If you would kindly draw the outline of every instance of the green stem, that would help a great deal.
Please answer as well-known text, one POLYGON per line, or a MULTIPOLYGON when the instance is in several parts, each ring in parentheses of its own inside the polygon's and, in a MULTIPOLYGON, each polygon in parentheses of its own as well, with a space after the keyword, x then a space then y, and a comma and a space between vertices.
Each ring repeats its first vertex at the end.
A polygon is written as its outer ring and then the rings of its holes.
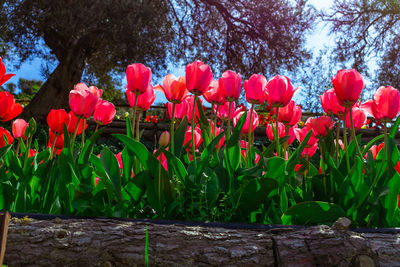
POLYGON ((214 120, 214 124, 213 129, 214 127, 213 131, 215 136, 217 136, 216 131, 216 129, 217 125, 216 127, 218 115, 218 110, 220 105, 218 103, 216 106, 216 110, 214 120))
POLYGON ((357 141, 355 130, 353 120, 352 111, 350 108, 350 115, 351 129, 352 139, 354 139, 356 145, 357 151, 359 156, 362 161, 363 163, 364 161, 364 159, 358 143, 358 139, 357 141))
POLYGON ((172 114, 170 126, 170 134, 171 132, 170 139, 170 151, 174 156, 174 126, 175 128, 174 124, 175 112, 176 105, 177 104, 173 103, 172 114))
POLYGON ((79 126, 80 120, 83 118, 79 116, 77 121, 73 136, 72 135, 71 146, 72 151, 74 151, 75 140, 77 135, 77 133, 79 126))
POLYGON ((19 151, 20 146, 21 138, 18 138, 18 140, 17 147, 15 152, 15 156, 18 157, 19 151))
POLYGON ((350 164, 348 151, 347 146, 346 128, 346 119, 347 107, 345 107, 345 110, 343 120, 343 134, 344 148, 345 152, 346 162, 348 173, 350 173, 350 164))
POLYGON ((252 156, 251 149, 252 145, 251 138, 251 131, 252 121, 252 117, 254 106, 254 104, 251 104, 250 115, 249 121, 248 134, 248 148, 247 155, 248 167, 251 167, 252 165, 252 161, 251 154, 252 156))
POLYGON ((319 143, 321 158, 321 168, 323 176, 323 180, 324 190, 325 195, 327 195, 327 185, 326 181, 325 168, 324 153, 322 141, 320 138, 319 143))
POLYGON ((52 143, 51 152, 50 159, 52 159, 54 155, 55 149, 56 151, 55 147, 56 139, 58 134, 56 133, 54 133, 54 138, 52 143))
POLYGON ((274 108, 276 109, 276 121, 275 134, 276 148, 277 152, 277 156, 280 157, 281 155, 280 151, 279 136, 279 107, 274 108))
POLYGON ((141 112, 138 112, 136 124, 136 140, 139 141, 140 139, 139 126, 140 122, 141 112))
POLYGON ((84 128, 85 124, 84 126, 85 122, 85 119, 83 119, 82 122, 82 134, 81 141, 82 139, 81 145, 81 149, 83 150, 85 142, 85 126, 84 128))
POLYGON ((229 140, 231 132, 230 122, 231 118, 230 119, 231 115, 231 112, 232 102, 229 102, 228 118, 227 132, 226 137, 226 143, 229 140))
POLYGON ((97 124, 95 129, 94 134, 98 131, 100 124, 97 124))
POLYGON ((194 131, 195 125, 194 126, 195 116, 195 112, 197 99, 197 95, 194 95, 194 101, 192 114, 191 127, 191 133, 192 151, 192 156, 194 163, 194 170, 198 169, 197 168, 196 158, 195 151, 194 131))
POLYGON ((339 163, 339 157, 340 153, 339 151, 340 147, 339 140, 340 124, 340 119, 337 124, 336 131, 336 154, 335 152, 336 160, 336 164, 338 167, 339 163))
POLYGON ((133 136, 131 137, 135 138, 133 137, 135 133, 135 127, 136 117, 137 101, 138 95, 135 94, 134 106, 133 109, 134 109, 133 114, 133 118, 131 122, 132 134, 133 136))

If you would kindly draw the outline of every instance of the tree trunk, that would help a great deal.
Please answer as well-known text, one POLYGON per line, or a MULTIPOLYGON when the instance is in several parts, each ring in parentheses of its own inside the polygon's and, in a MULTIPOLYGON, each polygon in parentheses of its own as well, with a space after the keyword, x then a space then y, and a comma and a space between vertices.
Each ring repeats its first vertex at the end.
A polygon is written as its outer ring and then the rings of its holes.
POLYGON ((58 218, 51 220, 21 219, 13 218, 10 223, 4 264, 11 266, 143 266, 145 262, 146 229, 148 229, 148 242, 149 266, 368 266, 395 266, 400 264, 400 245, 398 241, 398 231, 379 233, 362 233, 323 226, 292 228, 287 227, 277 228, 255 225, 213 224, 214 228, 203 224, 197 226, 140 220, 132 221, 105 219, 72 219, 62 220, 58 218))
POLYGON ((69 91, 73 89, 74 85, 80 81, 83 73, 85 60, 84 56, 84 52, 77 49, 71 49, 68 53, 59 63, 57 67, 42 86, 39 91, 30 102, 27 107, 24 108, 22 115, 24 119, 29 120, 32 116, 38 121, 45 122, 47 115, 51 109, 64 109, 68 110, 69 91))

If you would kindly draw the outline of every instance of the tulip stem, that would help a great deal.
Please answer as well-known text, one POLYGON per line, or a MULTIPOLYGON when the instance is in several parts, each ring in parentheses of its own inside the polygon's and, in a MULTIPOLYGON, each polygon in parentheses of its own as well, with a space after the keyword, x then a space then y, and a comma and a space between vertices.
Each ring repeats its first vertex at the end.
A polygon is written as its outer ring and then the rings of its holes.
MULTIPOLYGON (((212 123, 214 120, 214 115, 213 113, 215 112, 213 112, 215 105, 216 104, 212 104, 211 109, 211 118, 210 122, 212 123)), ((212 124, 211 130, 211 134, 212 140, 215 136, 214 133, 215 135, 214 129, 215 131, 215 125, 213 126, 212 124)))
POLYGON ((98 131, 100 124, 97 123, 94 133, 96 133, 98 131))
POLYGON ((277 152, 277 156, 278 156, 282 155, 280 153, 279 134, 279 129, 278 131, 279 125, 279 107, 274 108, 276 109, 276 121, 275 134, 276 148, 277 152))
POLYGON ((361 160, 364 162, 364 159, 361 151, 359 146, 355 131, 355 129, 353 121, 352 110, 350 109, 349 115, 350 113, 351 130, 352 138, 354 139, 357 150, 357 152, 361 160))
POLYGON ((18 138, 17 148, 16 149, 15 156, 18 157, 20 146, 21 138, 18 138))
POLYGON ((247 155, 248 163, 248 167, 251 167, 252 165, 252 160, 251 155, 252 157, 251 149, 252 145, 251 131, 252 121, 252 117, 254 106, 254 104, 251 104, 250 114, 248 130, 248 148, 247 155))
POLYGON ((175 111, 176 105, 177 104, 173 103, 172 112, 172 114, 170 126, 170 134, 171 132, 170 141, 170 151, 174 156, 174 125, 175 111))
POLYGON ((81 145, 81 149, 83 150, 85 142, 85 126, 84 128, 85 124, 85 120, 83 118, 82 123, 82 135, 81 142, 82 140, 81 145))
POLYGON ((345 152, 346 162, 348 173, 350 173, 350 164, 348 152, 347 145, 346 128, 346 119, 347 107, 345 107, 344 115, 343 120, 343 136, 344 146, 345 152))
POLYGON ((218 110, 220 105, 218 103, 216 106, 216 110, 214 119, 214 123, 213 128, 214 136, 217 136, 216 131, 218 114, 218 110))
POLYGON ((136 140, 138 141, 140 140, 139 131, 139 126, 141 114, 142 113, 138 112, 136 123, 136 140))
POLYGON ((195 93, 194 97, 194 101, 192 113, 191 128, 191 133, 192 151, 192 156, 194 163, 194 170, 198 169, 197 168, 196 158, 195 151, 194 131, 195 112, 197 99, 197 95, 195 93))
POLYGON ((321 168, 323 176, 323 183, 324 187, 325 195, 327 195, 327 187, 325 171, 325 165, 324 156, 323 143, 322 145, 321 140, 320 138, 319 143, 321 158, 321 168))
POLYGON ((231 112, 232 102, 229 102, 228 120, 227 130, 226 137, 226 142, 228 141, 230 137, 230 133, 231 131, 230 126, 231 112))
POLYGON ((136 117, 137 101, 138 95, 135 94, 134 107, 133 116, 131 124, 132 138, 134 138, 135 130, 136 117))
POLYGON ((339 118, 339 120, 336 126, 336 154, 335 152, 336 158, 336 164, 338 167, 339 163, 339 158, 340 154, 339 150, 340 146, 339 141, 340 125, 341 120, 339 118))
POLYGON ((76 125, 73 136, 72 135, 71 146, 71 150, 74 151, 75 140, 77 135, 77 132, 79 127, 79 123, 81 119, 81 118, 79 115, 77 121, 76 125))
POLYGON ((51 151, 50 160, 53 158, 55 150, 55 146, 56 140, 58 134, 56 133, 54 133, 54 138, 52 144, 51 151))

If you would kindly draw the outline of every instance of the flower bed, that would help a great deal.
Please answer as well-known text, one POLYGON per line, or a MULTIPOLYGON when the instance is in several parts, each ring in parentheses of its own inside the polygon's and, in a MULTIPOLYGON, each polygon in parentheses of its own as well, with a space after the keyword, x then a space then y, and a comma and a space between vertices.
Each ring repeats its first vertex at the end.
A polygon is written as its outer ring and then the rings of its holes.
MULTIPOLYGON (((127 97, 133 109, 133 117, 126 119, 126 134, 112 135, 125 146, 116 156, 108 147, 104 147, 99 155, 93 154, 93 147, 104 129, 116 117, 114 104, 101 99, 102 90, 79 82, 69 94, 70 113, 62 109, 51 110, 48 116, 49 136, 47 148, 40 148, 35 139, 36 123, 33 117, 27 122, 19 118, 12 122, 12 134, 0 127, 0 132, 5 138, 0 140, 0 209, 16 212, 188 220, 300 225, 331 224, 340 217, 347 217, 353 222, 353 226, 392 227, 400 225, 398 198, 400 190, 400 178, 398 172, 399 152, 395 139, 400 119, 395 120, 400 108, 400 93, 390 86, 379 88, 372 99, 363 104, 357 102, 365 82, 356 70, 340 70, 332 80, 334 86, 320 97, 323 108, 328 115, 308 119, 300 128, 301 108, 291 100, 295 91, 288 77, 277 75, 267 81, 264 76, 255 74, 243 83, 250 109, 234 106, 242 87, 241 76, 232 71, 225 71, 218 81, 213 81, 211 68, 199 61, 187 65, 186 77, 166 76, 162 84, 154 87, 164 92, 169 102, 168 109, 171 118, 170 131, 162 134, 156 148, 148 149, 140 140, 140 113, 151 106, 155 98, 150 69, 141 64, 133 64, 127 67, 127 97), (260 122, 256 107, 267 100, 271 111, 265 122, 267 136, 272 142, 266 146, 254 145, 254 133, 260 122), (356 132, 366 123, 366 111, 379 121, 385 133, 362 145, 356 132), (86 121, 92 117, 97 126, 92 136, 85 136, 86 121), (211 119, 205 116, 200 96, 212 104, 211 119), (343 120, 343 141, 339 139, 343 120), (291 145, 296 138, 299 145, 291 145), (346 131, 351 133, 350 141, 346 131)), ((0 92, 0 120, 4 122, 12 120, 22 112, 22 108, 8 92, 0 92)), ((3 66, 2 83, 10 78, 3 66)))

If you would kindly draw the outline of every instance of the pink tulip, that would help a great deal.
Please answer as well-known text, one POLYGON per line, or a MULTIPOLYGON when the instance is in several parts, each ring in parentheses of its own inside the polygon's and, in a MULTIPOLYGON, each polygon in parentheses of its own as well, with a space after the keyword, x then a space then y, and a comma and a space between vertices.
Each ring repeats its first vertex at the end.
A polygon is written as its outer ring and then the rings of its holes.
POLYGON ((330 115, 342 116, 344 113, 344 107, 339 104, 335 91, 333 88, 330 89, 324 92, 324 94, 320 96, 320 99, 324 112, 330 115))
POLYGON ((274 107, 283 107, 287 105, 288 105, 294 94, 298 89, 298 88, 294 89, 289 78, 285 76, 280 75, 276 75, 267 83, 265 96, 268 103, 274 107))
POLYGON ((302 152, 301 156, 304 157, 308 156, 306 157, 310 158, 315 154, 318 147, 318 143, 313 144, 315 145, 310 146, 306 146, 302 152))
MULTIPOLYGON (((180 104, 176 104, 175 109, 175 116, 174 114, 175 119, 183 119, 183 117, 187 115, 189 110, 189 102, 188 98, 190 97, 186 97, 180 104)), ((169 102, 168 104, 167 102, 168 114, 171 119, 172 117, 172 113, 173 103, 169 102)))
MULTIPOLYGON (((21 138, 26 139, 25 135, 25 131, 29 124, 25 120, 21 119, 17 119, 13 122, 12 127, 12 131, 14 138, 21 138)), ((2 138, 1 136, 0 138, 2 138)))
MULTIPOLYGON (((18 116, 18 115, 22 113, 23 109, 21 105, 17 103, 15 103, 15 100, 13 95, 7 92, 0 92, 0 122, 5 122, 10 120, 18 116)), ((0 59, 0 64, 1 62, 1 57, 0 59)))
POLYGON ((328 133, 326 128, 331 129, 332 129, 335 123, 330 117, 326 116, 321 116, 317 118, 310 118, 310 122, 309 120, 310 125, 315 133, 320 136, 326 136, 327 134, 328 133))
POLYGON ((14 140, 14 139, 9 132, 5 129, 1 127, 0 128, 0 148, 4 147, 6 144, 4 138, 4 134, 6 137, 8 145, 11 144, 14 140))
MULTIPOLYGON (((240 141, 241 149, 241 154, 243 158, 247 160, 247 156, 248 152, 247 154, 248 149, 249 145, 248 147, 248 142, 247 142, 243 140, 240 141)), ((255 163, 259 163, 258 162, 260 158, 260 157, 256 152, 255 157, 255 163)))
POLYGON ((301 108, 300 106, 296 106, 294 101, 292 99, 287 106, 280 108, 279 109, 279 121, 289 126, 295 126, 300 121, 302 113, 301 108))
POLYGON ((218 82, 219 82, 219 87, 221 91, 222 95, 227 102, 232 102, 239 99, 240 94, 241 90, 241 76, 230 70, 226 70, 222 75, 218 82))
POLYGON ((185 77, 181 76, 177 78, 173 74, 169 74, 164 77, 162 86, 156 86, 155 89, 160 89, 163 93, 164 91, 165 96, 169 102, 171 102, 177 104, 181 103, 185 98, 188 92, 187 87, 186 89, 185 77))
MULTIPOLYGON (((353 121, 354 126, 355 130, 357 130, 361 129, 361 127, 365 125, 367 118, 367 117, 363 109, 358 107, 353 106, 351 110, 352 111, 353 121)), ((351 128, 350 114, 349 113, 346 113, 346 127, 351 128)))
MULTIPOLYGON (((254 132, 255 128, 259 125, 259 120, 256 111, 253 111, 252 115, 252 119, 251 132, 254 132)), ((241 131, 242 134, 248 134, 249 128, 250 112, 247 112, 246 119, 243 127, 241 131)), ((233 123, 234 127, 235 127, 241 117, 245 112, 243 111, 239 111, 241 112, 236 113, 234 118, 233 119, 233 123)))
POLYGON ((186 85, 188 90, 193 94, 197 95, 201 95, 206 91, 208 90, 210 83, 213 79, 213 75, 210 67, 206 64, 200 61, 196 61, 192 63, 187 65, 186 70, 186 85))
MULTIPOLYGON (((381 149, 383 148, 385 144, 383 143, 382 143, 378 145, 373 145, 370 149, 370 150, 372 153, 373 159, 376 160, 376 158, 381 149)), ((364 156, 365 159, 367 159, 368 151, 364 156)))
POLYGON ((362 90, 365 85, 364 80, 361 74, 354 69, 349 70, 344 69, 337 71, 336 77, 331 77, 333 85, 339 104, 345 107, 349 107, 355 104, 358 100, 362 90))
POLYGON ((366 102, 361 107, 366 110, 370 114, 377 120, 381 122, 388 122, 392 121, 396 117, 400 110, 400 92, 396 89, 390 86, 385 87, 381 86, 373 96, 373 99, 366 102))
POLYGON ((97 123, 101 125, 106 125, 112 122, 116 114, 116 110, 114 105, 111 103, 105 100, 101 100, 97 105, 93 116, 93 120, 97 123))
POLYGON ((75 85, 74 89, 70 91, 69 98, 69 104, 71 109, 74 113, 76 116, 80 116, 86 118, 90 117, 93 113, 95 109, 97 103, 99 99, 96 95, 92 93, 87 86, 83 83, 78 83, 80 84, 75 85))
POLYGON ((250 78, 250 79, 245 81, 243 85, 246 95, 246 99, 248 103, 253 104, 261 104, 265 102, 265 93, 267 82, 266 78, 262 75, 258 74, 253 74, 250 78))
MULTIPOLYGON (((274 133, 273 133, 275 129, 273 129, 273 127, 275 128, 275 122, 274 125, 270 124, 267 125, 266 131, 267 137, 268 137, 270 141, 274 141, 274 133)), ((285 124, 279 122, 278 125, 278 132, 279 138, 282 138, 286 136, 285 124)))
POLYGON ((91 93, 99 99, 100 99, 103 93, 104 92, 100 89, 99 89, 95 86, 90 86, 88 89, 91 93))
MULTIPOLYGON (((196 126, 194 129, 194 138, 195 148, 197 149, 200 145, 202 141, 202 139, 201 130, 199 126, 196 126)), ((190 125, 187 129, 187 130, 184 137, 184 146, 188 145, 188 151, 190 151, 191 143, 191 129, 190 125)))
POLYGON ((150 108, 150 106, 154 103, 156 96, 156 94, 154 90, 153 91, 153 86, 150 84, 146 91, 143 93, 139 95, 135 95, 131 90, 127 90, 126 92, 129 104, 134 109, 135 99, 137 96, 136 107, 139 110, 144 111, 150 108))
POLYGON ((126 72, 127 84, 127 91, 131 91, 134 95, 140 95, 146 92, 148 89, 150 85, 151 77, 151 69, 142 64, 138 63, 134 63, 134 64, 127 66, 126 72))
MULTIPOLYGON (((68 118, 66 124, 67 122, 67 129, 70 134, 73 134, 75 131, 78 121, 78 119, 72 111, 71 110, 68 114, 69 117, 68 118)), ((79 124, 77 131, 77 135, 80 135, 82 132, 82 119, 81 121, 80 119, 79 124)), ((87 126, 86 119, 84 119, 84 129, 86 129, 88 125, 87 126)))
MULTIPOLYGON (((219 119, 224 121, 228 120, 229 112, 229 102, 225 102, 223 105, 219 106, 218 110, 218 114, 217 115, 219 119)), ((236 114, 238 112, 242 111, 241 109, 238 111, 237 112, 235 108, 235 104, 233 101, 231 107, 230 119, 234 119, 233 118, 236 114)), ((214 107, 214 114, 216 111, 216 107, 214 107)))
POLYGON ((203 93, 203 95, 204 99, 211 104, 221 105, 225 103, 225 100, 220 90, 218 81, 212 80, 210 84, 209 88, 210 89, 203 93))
MULTIPOLYGON (((305 127, 303 128, 296 128, 294 129, 294 133, 296 137, 296 138, 300 143, 303 142, 304 139, 308 133, 311 129, 312 128, 305 127)), ((315 136, 317 136, 316 135, 314 131, 310 138, 308 142, 307 141, 307 146, 312 146, 319 141, 318 140, 315 136)))

